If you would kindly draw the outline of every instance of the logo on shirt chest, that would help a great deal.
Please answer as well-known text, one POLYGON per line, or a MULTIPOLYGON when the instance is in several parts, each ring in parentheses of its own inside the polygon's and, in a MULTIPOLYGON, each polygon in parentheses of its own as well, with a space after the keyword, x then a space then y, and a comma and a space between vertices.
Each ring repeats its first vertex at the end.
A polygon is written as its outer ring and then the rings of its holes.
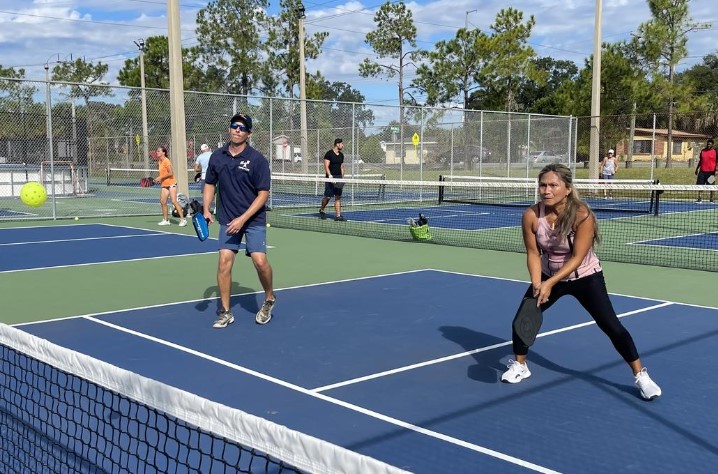
POLYGON ((251 171, 249 169, 250 160, 240 160, 239 163, 237 167, 238 169, 243 171, 247 172, 251 171))

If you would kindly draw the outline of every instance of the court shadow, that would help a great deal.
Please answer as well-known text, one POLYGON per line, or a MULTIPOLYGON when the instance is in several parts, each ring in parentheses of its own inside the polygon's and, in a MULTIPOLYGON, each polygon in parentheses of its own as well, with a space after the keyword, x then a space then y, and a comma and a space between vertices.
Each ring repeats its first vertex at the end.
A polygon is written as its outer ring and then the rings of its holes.
POLYGON ((507 368, 499 360, 506 356, 510 351, 510 342, 506 346, 506 340, 492 335, 457 326, 443 326, 439 328, 443 337, 459 345, 466 351, 479 351, 471 355, 477 363, 467 369, 467 375, 470 379, 485 383, 498 383, 501 375, 507 368), (506 347, 501 346, 503 343, 506 347))
MULTIPOLYGON (((231 305, 234 309, 238 304, 242 309, 255 314, 259 309, 255 294, 257 290, 241 286, 236 282, 233 281, 231 291, 232 296, 231 301, 231 305)), ((203 300, 197 302, 195 308, 200 312, 211 310, 214 314, 220 310, 219 291, 218 287, 215 285, 205 289, 203 293, 203 300)))
MULTIPOLYGON (((588 372, 579 371, 562 366, 542 356, 538 352, 530 351, 528 358, 530 363, 551 371, 569 376, 596 386, 601 385, 611 387, 616 390, 623 392, 643 400, 633 384, 628 385, 614 382, 588 372)), ((629 381, 632 377, 629 366, 619 357, 617 357, 615 364, 625 366, 626 377, 629 381)))

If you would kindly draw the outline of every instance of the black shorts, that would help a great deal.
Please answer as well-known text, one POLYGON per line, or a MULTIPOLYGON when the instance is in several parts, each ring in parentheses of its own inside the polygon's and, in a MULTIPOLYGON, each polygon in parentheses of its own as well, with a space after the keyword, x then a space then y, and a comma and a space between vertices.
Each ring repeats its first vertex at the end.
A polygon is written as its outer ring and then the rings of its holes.
POLYGON ((343 186, 337 186, 336 183, 326 182, 325 184, 324 197, 331 198, 331 197, 340 198, 342 194, 343 186))
POLYGON ((709 172, 699 171, 696 182, 697 185, 706 185, 710 184, 707 181, 709 177, 714 175, 714 172, 709 172))

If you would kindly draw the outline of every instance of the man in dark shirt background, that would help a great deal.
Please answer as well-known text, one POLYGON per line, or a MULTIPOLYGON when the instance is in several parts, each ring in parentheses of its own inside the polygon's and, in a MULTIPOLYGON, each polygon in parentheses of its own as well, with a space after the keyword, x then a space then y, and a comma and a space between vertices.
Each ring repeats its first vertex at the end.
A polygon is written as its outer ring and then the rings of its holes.
MULTIPOLYGON (((333 148, 326 153, 324 157, 325 178, 343 178, 345 174, 344 171, 344 157, 342 150, 344 146, 341 138, 335 139, 333 148)), ((328 182, 325 183, 325 189, 319 212, 321 219, 326 219, 325 208, 332 197, 334 198, 335 216, 334 221, 346 221, 341 212, 341 200, 343 183, 328 182)))

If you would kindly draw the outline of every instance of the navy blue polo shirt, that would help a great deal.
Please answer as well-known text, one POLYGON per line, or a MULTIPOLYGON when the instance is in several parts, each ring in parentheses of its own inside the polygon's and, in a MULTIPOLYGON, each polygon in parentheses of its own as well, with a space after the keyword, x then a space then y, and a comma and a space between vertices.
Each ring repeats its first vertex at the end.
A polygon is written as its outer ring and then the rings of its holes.
MULTIPOLYGON (((233 157, 228 150, 229 143, 213 152, 210 158, 205 180, 207 184, 217 185, 218 216, 220 224, 225 225, 241 215, 248 209, 262 190, 269 191, 271 182, 271 175, 268 161, 262 154, 249 145, 239 154, 233 157)), ((266 225, 266 208, 262 207, 248 222, 246 226, 266 225)))

